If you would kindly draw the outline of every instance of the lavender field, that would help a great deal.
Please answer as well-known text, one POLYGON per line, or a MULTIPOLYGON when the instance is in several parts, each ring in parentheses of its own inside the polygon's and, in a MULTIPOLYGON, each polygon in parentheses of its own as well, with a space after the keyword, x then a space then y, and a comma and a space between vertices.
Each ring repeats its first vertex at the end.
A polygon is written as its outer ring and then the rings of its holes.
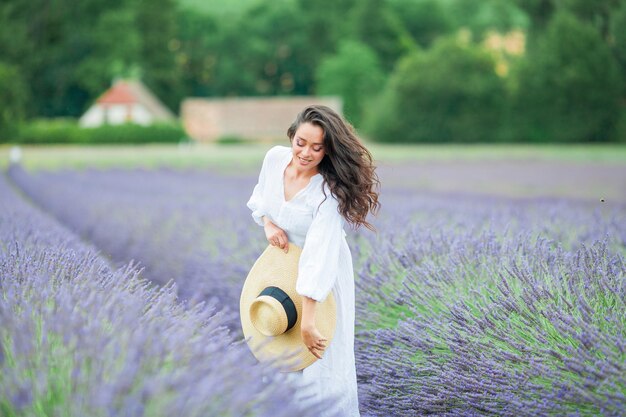
MULTIPOLYGON (((316 409, 299 410, 287 401, 290 391, 269 369, 254 364, 242 343, 237 311, 239 295, 246 273, 264 246, 262 229, 253 223, 245 203, 256 181, 253 171, 227 174, 201 169, 99 169, 31 171, 12 165, 0 182, 0 341, 0 415, 13 416, 168 416, 251 416, 316 415, 316 409)), ((508 179, 495 177, 489 188, 469 187, 422 187, 410 178, 424 177, 415 167, 401 163, 380 167, 382 211, 374 221, 379 233, 349 231, 357 285, 357 368, 361 411, 364 416, 622 416, 626 412, 626 202, 619 198, 623 182, 604 180, 624 170, 595 171, 599 177, 568 177, 572 171, 529 172, 539 181, 570 185, 550 197, 519 182, 514 193, 497 192, 508 179), (592 196, 609 196, 604 203, 592 196)), ((454 185, 453 174, 443 168, 437 177, 454 185)))
POLYGON ((286 400, 294 391, 268 367, 257 365, 236 334, 229 333, 227 318, 214 303, 180 303, 173 285, 157 286, 145 279, 141 270, 133 262, 118 267, 94 247, 52 218, 51 214, 33 207, 2 175, 0 182, 0 414, 4 417, 21 416, 270 416, 317 415, 323 403, 304 409, 286 400))

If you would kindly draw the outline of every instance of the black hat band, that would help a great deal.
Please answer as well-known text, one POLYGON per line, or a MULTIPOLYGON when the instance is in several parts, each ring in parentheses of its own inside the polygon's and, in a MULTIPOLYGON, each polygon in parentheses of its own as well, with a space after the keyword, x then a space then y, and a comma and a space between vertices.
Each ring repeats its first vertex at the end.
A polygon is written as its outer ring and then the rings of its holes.
POLYGON ((287 316, 288 321, 288 325, 285 331, 286 332, 292 328, 296 324, 297 318, 297 311, 294 303, 287 293, 280 289, 281 288, 270 286, 272 287, 266 287, 258 296, 269 296, 279 301, 283 307, 287 316))

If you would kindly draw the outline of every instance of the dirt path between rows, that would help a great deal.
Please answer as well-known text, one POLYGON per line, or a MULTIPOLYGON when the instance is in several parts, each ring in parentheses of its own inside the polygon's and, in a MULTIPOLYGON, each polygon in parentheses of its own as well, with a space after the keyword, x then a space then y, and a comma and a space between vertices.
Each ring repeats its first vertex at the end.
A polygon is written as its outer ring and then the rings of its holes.
POLYGON ((499 160, 495 161, 438 161, 414 163, 388 164, 380 164, 378 171, 384 187, 408 187, 417 190, 435 192, 449 192, 490 194, 511 197, 561 197, 600 201, 601 200, 626 203, 626 165, 588 162, 538 161, 499 160))

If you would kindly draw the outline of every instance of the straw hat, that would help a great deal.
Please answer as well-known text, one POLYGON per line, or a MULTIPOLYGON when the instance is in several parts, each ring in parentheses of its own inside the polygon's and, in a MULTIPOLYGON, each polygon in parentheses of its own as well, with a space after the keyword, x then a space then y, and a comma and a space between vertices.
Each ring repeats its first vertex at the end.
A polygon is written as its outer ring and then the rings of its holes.
MULTIPOLYGON (((295 291, 298 268, 298 262, 302 250, 297 246, 290 243, 288 253, 274 246, 268 246, 255 263, 249 273, 244 284, 240 300, 240 313, 243 332, 254 355, 260 362, 275 362, 283 372, 291 372, 300 370, 314 363, 317 359, 306 347, 302 341, 300 329, 302 306, 302 297, 295 291)), ((321 334, 328 340, 326 346, 331 343, 336 324, 336 305, 332 292, 326 299, 316 307, 316 325, 321 334)))

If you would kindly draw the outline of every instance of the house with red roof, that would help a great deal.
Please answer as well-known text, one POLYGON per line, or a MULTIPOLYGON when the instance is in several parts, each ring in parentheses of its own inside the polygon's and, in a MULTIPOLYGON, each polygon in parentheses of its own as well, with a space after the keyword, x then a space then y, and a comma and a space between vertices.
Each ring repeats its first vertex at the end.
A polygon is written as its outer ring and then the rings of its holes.
POLYGON ((111 87, 99 97, 96 101, 83 115, 79 120, 80 127, 97 127, 104 124, 117 125, 127 123, 133 123, 143 125, 148 125, 158 122, 170 122, 176 119, 175 115, 153 94, 149 91, 147 87, 138 80, 116 80, 111 87))

